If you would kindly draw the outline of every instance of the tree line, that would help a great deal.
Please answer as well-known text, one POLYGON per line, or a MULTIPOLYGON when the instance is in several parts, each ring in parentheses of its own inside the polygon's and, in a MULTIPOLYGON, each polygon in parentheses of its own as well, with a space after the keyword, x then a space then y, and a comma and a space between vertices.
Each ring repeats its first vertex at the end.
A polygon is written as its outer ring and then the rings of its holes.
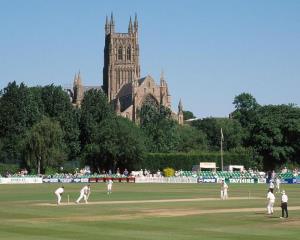
MULTIPOLYGON (((174 157, 179 166, 185 166, 186 170, 191 169, 190 162, 183 164, 179 158, 184 158, 181 154, 202 153, 215 153, 219 151, 221 138, 220 129, 222 128, 224 136, 224 149, 229 160, 235 154, 243 154, 248 156, 247 166, 267 169, 274 169, 286 164, 297 166, 300 162, 300 108, 294 105, 259 105, 251 94, 243 93, 234 98, 235 111, 231 113, 229 118, 206 118, 193 121, 181 126, 173 119, 171 111, 167 108, 146 102, 139 111, 140 124, 135 124, 127 119, 116 115, 103 92, 95 89, 90 90, 85 93, 80 109, 73 106, 67 93, 62 87, 51 85, 46 86, 29 87, 22 83, 10 82, 0 93, 0 163, 9 164, 17 164, 21 167, 25 167, 36 173, 42 173, 65 166, 90 165, 93 170, 124 168, 135 169, 142 167, 147 162, 153 165, 150 161, 155 161, 152 154, 160 154, 160 162, 163 154, 174 157)), ((186 111, 184 115, 185 120, 194 117, 193 113, 186 111)), ((241 159, 240 165, 247 160, 241 159)))

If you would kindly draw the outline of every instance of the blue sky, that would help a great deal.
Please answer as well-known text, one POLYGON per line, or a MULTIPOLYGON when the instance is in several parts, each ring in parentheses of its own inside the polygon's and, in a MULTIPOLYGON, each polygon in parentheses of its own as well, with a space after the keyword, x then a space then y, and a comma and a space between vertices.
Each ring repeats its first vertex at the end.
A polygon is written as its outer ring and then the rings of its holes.
POLYGON ((139 28, 141 75, 149 74, 159 81, 160 71, 164 70, 173 102, 173 109, 176 110, 180 97, 185 108, 201 118, 211 116, 220 117, 227 116, 234 108, 232 102, 235 96, 243 92, 250 92, 260 104, 283 104, 294 103, 300 106, 300 1, 296 0, 279 1, 275 0, 209 0, 205 1, 197 0, 158 0, 154 1, 138 0, 112 0, 108 1, 76 0, 0 0, 0 89, 4 88, 9 81, 23 82, 30 86, 52 84, 67 86, 72 84, 74 74, 80 69, 85 85, 102 85, 102 77, 105 16, 114 13, 117 31, 126 33, 130 15, 138 14, 139 28))

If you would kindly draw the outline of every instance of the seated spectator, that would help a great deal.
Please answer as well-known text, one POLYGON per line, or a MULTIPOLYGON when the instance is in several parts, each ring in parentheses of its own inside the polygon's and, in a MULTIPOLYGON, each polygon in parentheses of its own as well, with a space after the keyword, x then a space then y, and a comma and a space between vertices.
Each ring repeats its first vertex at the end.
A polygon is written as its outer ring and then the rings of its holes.
POLYGON ((116 175, 118 176, 122 175, 120 173, 120 169, 118 168, 117 167, 116 175))
POLYGON ((123 171, 123 175, 127 177, 128 175, 128 171, 125 167, 124 173, 123 171))

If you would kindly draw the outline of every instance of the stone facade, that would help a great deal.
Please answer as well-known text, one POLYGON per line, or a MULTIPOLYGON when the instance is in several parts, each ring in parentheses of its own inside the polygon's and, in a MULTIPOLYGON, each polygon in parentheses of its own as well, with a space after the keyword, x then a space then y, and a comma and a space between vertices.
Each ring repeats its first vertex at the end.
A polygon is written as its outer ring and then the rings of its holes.
MULTIPOLYGON (((168 86, 163 73, 161 72, 160 83, 156 84, 155 80, 149 75, 142 78, 140 76, 139 49, 138 34, 138 21, 136 15, 133 23, 130 17, 127 33, 119 33, 115 32, 115 22, 112 14, 109 20, 106 16, 105 31, 104 62, 103 71, 103 85, 102 87, 108 98, 108 101, 114 106, 115 110, 119 115, 127 118, 135 122, 139 122, 138 113, 144 103, 150 101, 158 105, 162 105, 171 109, 171 96, 169 93, 168 86)), ((75 74, 73 91, 69 91, 74 105, 80 107, 84 92, 92 87, 83 87, 80 72, 77 76, 75 74)), ((181 124, 183 124, 183 109, 181 100, 178 107, 178 113, 172 113, 172 116, 181 124)))

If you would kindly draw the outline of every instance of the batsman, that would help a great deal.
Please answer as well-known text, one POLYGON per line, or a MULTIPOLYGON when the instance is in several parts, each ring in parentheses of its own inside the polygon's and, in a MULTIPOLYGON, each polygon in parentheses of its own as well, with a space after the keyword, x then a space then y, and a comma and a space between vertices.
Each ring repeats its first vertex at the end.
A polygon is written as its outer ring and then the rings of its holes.
POLYGON ((88 199, 90 195, 91 191, 90 184, 89 184, 85 186, 80 190, 80 195, 79 197, 76 201, 77 205, 79 203, 82 198, 83 198, 86 204, 88 203, 88 199))

